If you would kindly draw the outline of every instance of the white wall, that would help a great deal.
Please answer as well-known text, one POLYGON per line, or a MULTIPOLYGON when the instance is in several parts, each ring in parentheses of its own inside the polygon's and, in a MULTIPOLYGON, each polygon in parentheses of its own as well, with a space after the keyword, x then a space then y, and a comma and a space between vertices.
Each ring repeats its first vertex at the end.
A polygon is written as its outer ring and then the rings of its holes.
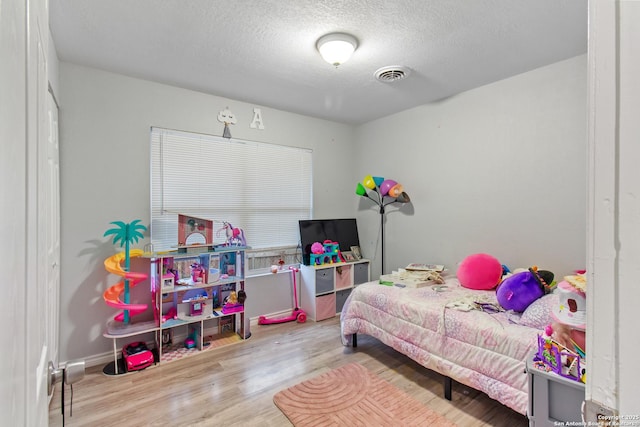
MULTIPOLYGON (((365 124, 356 129, 357 163, 353 186, 367 174, 391 178, 403 184, 413 203, 397 211, 389 206, 386 216, 385 245, 386 273, 412 262, 442 263, 455 272, 458 263, 471 253, 485 252, 493 255, 511 268, 535 266, 551 270, 560 276, 585 267, 586 191, 586 73, 586 55, 577 57, 463 93, 441 101, 425 105, 365 124)), ((380 271, 379 236, 380 216, 370 200, 360 197, 358 219, 361 244, 365 256, 375 260, 372 270, 374 278, 380 271)))
POLYGON ((220 135, 224 126, 216 120, 219 111, 228 107, 238 117, 238 124, 231 126, 231 133, 236 138, 311 148, 314 152, 314 215, 318 218, 354 216, 352 193, 335 191, 351 178, 353 127, 262 107, 265 130, 250 129, 254 105, 123 76, 61 62, 59 70, 60 89, 61 191, 61 283, 60 360, 88 357, 111 351, 111 342, 102 336, 105 324, 115 313, 103 303, 102 292, 117 281, 104 270, 103 261, 117 250, 103 234, 114 220, 129 221, 140 218, 145 225, 149 225, 149 129, 154 126, 220 135))

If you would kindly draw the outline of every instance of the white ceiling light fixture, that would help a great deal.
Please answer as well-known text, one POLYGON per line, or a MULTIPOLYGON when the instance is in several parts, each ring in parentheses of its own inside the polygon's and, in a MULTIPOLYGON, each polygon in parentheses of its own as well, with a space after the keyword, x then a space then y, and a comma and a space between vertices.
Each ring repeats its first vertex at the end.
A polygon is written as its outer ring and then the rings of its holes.
POLYGON ((357 39, 349 34, 341 33, 331 33, 320 38, 317 42, 317 48, 324 60, 330 64, 337 67, 348 60, 356 49, 358 45, 357 39))

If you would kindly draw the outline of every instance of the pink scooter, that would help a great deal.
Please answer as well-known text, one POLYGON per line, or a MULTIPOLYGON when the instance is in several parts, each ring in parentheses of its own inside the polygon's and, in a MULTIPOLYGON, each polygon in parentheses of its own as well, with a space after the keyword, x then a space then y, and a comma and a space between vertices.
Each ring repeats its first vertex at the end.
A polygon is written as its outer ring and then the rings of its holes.
POLYGON ((291 314, 286 316, 273 318, 269 319, 264 316, 259 316, 258 323, 259 325, 263 325, 281 323, 289 322, 295 320, 299 323, 305 323, 307 316, 305 311, 298 307, 297 289, 296 280, 296 274, 299 270, 298 268, 291 266, 288 268, 291 270, 293 279, 294 308, 291 314))

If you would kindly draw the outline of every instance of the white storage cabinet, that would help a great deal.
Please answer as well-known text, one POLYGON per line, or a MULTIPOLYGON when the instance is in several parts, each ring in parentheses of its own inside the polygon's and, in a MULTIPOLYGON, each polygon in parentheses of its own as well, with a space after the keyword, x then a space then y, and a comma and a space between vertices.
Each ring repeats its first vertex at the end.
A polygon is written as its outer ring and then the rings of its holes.
POLYGON ((354 287, 370 280, 370 260, 363 259, 357 261, 345 263, 338 263, 310 266, 301 265, 301 279, 300 306, 306 312, 309 319, 318 321, 334 317, 340 312, 347 298, 354 287))

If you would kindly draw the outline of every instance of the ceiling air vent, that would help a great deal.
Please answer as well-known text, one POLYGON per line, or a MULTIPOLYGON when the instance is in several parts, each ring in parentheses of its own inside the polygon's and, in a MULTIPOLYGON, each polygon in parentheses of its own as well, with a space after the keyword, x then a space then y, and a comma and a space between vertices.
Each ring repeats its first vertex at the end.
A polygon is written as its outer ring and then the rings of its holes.
POLYGON ((393 82, 405 79, 410 73, 410 71, 407 67, 399 66, 386 66, 388 67, 383 67, 377 70, 374 74, 377 80, 384 82, 393 82))

